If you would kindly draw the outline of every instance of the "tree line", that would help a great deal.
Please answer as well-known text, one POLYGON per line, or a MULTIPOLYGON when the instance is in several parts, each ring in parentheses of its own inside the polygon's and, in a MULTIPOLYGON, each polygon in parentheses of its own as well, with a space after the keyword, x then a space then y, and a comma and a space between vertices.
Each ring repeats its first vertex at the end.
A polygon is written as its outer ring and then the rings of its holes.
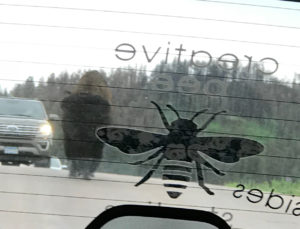
MULTIPOLYGON (((240 182, 244 180, 251 180, 259 182, 275 179, 299 180, 299 154, 298 150, 300 145, 299 122, 300 85, 297 79, 289 83, 281 81, 277 78, 262 74, 258 71, 251 75, 246 68, 241 66, 232 71, 227 71, 219 67, 215 61, 206 68, 199 69, 194 68, 186 61, 179 62, 175 59, 172 63, 166 64, 162 62, 151 71, 147 71, 144 66, 133 68, 121 68, 105 73, 108 83, 113 95, 112 102, 112 124, 163 134, 167 134, 160 119, 157 109, 150 103, 155 100, 163 109, 168 120, 172 121, 176 119, 176 115, 164 106, 171 103, 178 111, 182 117, 191 118, 196 112, 205 108, 209 108, 208 114, 203 114, 194 121, 200 125, 208 119, 210 115, 221 110, 227 110, 226 114, 219 115, 201 135, 206 136, 241 136, 259 141, 265 146, 264 152, 260 155, 242 160, 234 165, 224 164, 212 160, 212 163, 222 170, 227 171, 227 176, 220 178, 209 171, 206 172, 207 182, 218 183, 233 181, 240 182)), ((44 104, 48 114, 58 114, 61 118, 60 102, 72 89, 76 85, 83 73, 79 71, 71 74, 64 71, 58 75, 51 74, 46 80, 42 78, 36 82, 32 76, 23 82, 18 84, 8 93, 0 90, 1 96, 11 96, 40 99, 44 104)), ((133 166, 127 164, 129 157, 112 148, 106 147, 104 156, 101 171, 139 175, 144 175, 149 165, 133 166)), ((61 125, 62 120, 52 122, 54 129, 54 141, 53 154, 64 159, 63 140, 61 125)))

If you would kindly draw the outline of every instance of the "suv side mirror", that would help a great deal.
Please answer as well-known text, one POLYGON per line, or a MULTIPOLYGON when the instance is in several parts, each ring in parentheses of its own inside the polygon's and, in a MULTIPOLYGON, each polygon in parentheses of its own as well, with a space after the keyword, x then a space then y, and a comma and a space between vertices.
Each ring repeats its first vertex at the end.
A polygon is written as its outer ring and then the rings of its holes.
POLYGON ((136 229, 145 228, 150 229, 165 228, 180 229, 184 228, 195 229, 230 229, 230 226, 221 218, 213 213, 199 210, 164 207, 153 206, 133 205, 123 205, 110 208, 102 213, 91 222, 85 229, 122 229, 127 228, 136 229))
POLYGON ((59 115, 55 114, 50 114, 49 117, 49 119, 55 121, 59 120, 59 115))

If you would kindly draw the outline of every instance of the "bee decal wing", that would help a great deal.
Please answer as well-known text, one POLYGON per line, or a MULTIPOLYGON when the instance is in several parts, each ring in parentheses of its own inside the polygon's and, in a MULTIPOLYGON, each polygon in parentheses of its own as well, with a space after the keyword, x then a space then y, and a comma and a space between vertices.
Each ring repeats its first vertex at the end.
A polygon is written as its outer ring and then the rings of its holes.
POLYGON ((216 160, 227 163, 234 163, 240 160, 240 158, 247 157, 259 154, 263 151, 264 147, 263 145, 256 141, 245 138, 231 137, 198 137, 191 140, 191 145, 190 143, 189 151, 195 153, 195 151, 200 151, 216 160))
POLYGON ((116 147, 123 152, 129 154, 137 154, 145 152, 164 145, 166 139, 166 135, 159 134, 155 133, 152 133, 140 130, 122 128, 114 127, 107 127, 103 128, 98 128, 96 131, 96 135, 99 140, 112 146, 116 147))

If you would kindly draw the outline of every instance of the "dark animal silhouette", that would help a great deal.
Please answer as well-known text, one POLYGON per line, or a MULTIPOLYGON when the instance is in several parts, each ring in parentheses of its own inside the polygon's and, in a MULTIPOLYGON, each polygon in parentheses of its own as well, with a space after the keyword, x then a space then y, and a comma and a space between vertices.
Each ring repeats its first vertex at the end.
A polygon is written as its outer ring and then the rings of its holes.
POLYGON ((70 162, 70 177, 77 177, 82 175, 86 179, 90 179, 93 175, 99 165, 102 155, 104 144, 96 140, 95 131, 96 127, 109 124, 110 122, 110 106, 111 94, 108 88, 103 74, 96 71, 89 71, 83 75, 79 82, 75 87, 71 94, 64 98, 61 104, 61 106, 63 113, 63 118, 62 126, 64 134, 64 143, 65 153, 70 162))

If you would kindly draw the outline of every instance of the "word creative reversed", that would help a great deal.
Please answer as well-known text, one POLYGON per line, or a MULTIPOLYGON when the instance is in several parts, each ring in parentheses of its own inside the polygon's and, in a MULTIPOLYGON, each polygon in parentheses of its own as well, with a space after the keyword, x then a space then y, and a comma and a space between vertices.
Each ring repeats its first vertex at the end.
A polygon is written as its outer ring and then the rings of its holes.
MULTIPOLYGON (((190 65, 197 68, 205 68, 212 64, 213 57, 209 52, 202 50, 197 51, 193 50, 190 53, 190 65)), ((269 57, 265 57, 258 61, 256 67, 256 71, 266 75, 271 75, 275 73, 278 69, 279 65, 278 61, 273 58, 269 57), (271 69, 265 67, 268 65, 269 67, 271 64, 271 69)), ((120 43, 115 49, 115 54, 118 59, 122 61, 128 61, 133 60, 136 55, 137 51, 134 45, 127 43, 120 43)), ((224 70, 228 71, 233 70, 237 70, 240 61, 238 57, 234 54, 226 53, 217 58, 217 65, 224 70)), ((145 45, 142 45, 143 53, 148 63, 150 63, 156 58, 157 54, 164 54, 164 63, 167 64, 169 59, 170 51, 170 43, 169 41, 164 53, 160 52, 163 47, 158 47, 154 53, 148 49, 145 45)), ((182 54, 188 50, 184 49, 181 43, 180 46, 174 49, 176 51, 178 63, 180 62, 182 54)), ((252 64, 252 56, 243 55, 247 60, 247 65, 248 73, 250 72, 252 64)))

